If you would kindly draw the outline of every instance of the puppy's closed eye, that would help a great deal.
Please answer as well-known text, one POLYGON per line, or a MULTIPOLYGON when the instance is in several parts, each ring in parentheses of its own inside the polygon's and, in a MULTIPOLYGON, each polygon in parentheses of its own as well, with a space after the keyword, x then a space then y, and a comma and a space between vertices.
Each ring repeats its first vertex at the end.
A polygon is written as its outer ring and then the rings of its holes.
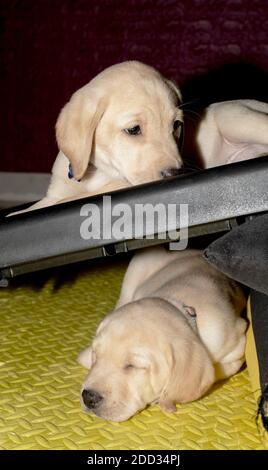
POLYGON ((129 363, 130 364, 126 364, 124 367, 124 370, 136 369, 136 368, 133 364, 129 363))
POLYGON ((124 370, 129 370, 127 371, 136 370, 147 370, 150 365, 150 363, 149 359, 145 356, 138 354, 134 354, 134 357, 131 356, 125 363, 123 367, 124 370))
POLYGON ((144 371, 148 368, 144 366, 139 366, 129 363, 131 364, 127 364, 123 367, 124 371, 129 372, 140 371, 144 371))

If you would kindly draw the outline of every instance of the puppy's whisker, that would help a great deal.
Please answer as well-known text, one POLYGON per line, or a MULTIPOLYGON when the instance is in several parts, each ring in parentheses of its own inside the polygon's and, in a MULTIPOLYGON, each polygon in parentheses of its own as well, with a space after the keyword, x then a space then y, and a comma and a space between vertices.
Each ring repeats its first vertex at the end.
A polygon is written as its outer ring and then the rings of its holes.
POLYGON ((183 107, 188 105, 191 104, 198 102, 198 100, 196 99, 194 100, 190 100, 192 101, 185 102, 178 106, 179 109, 182 109, 183 107))
POLYGON ((200 119, 202 117, 201 114, 196 111, 195 111, 191 109, 186 109, 188 110, 184 110, 184 115, 190 118, 189 114, 190 115, 190 114, 194 116, 191 116, 191 117, 195 116, 193 117, 200 119))

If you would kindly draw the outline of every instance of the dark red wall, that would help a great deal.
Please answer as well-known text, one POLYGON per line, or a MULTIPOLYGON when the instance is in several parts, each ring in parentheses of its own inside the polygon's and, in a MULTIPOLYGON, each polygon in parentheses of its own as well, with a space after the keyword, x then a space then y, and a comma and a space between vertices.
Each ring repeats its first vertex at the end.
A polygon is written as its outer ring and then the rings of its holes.
POLYGON ((177 81, 183 88, 185 100, 190 102, 189 107, 197 107, 202 103, 225 98, 246 96, 267 99, 268 45, 268 0, 262 0, 35 0, 0 0, 1 37, 0 48, 1 68, 0 85, 1 121, 0 150, 0 171, 49 171, 57 153, 54 132, 54 125, 60 109, 73 92, 104 68, 114 63, 130 59, 138 59, 159 68, 161 72, 177 81))

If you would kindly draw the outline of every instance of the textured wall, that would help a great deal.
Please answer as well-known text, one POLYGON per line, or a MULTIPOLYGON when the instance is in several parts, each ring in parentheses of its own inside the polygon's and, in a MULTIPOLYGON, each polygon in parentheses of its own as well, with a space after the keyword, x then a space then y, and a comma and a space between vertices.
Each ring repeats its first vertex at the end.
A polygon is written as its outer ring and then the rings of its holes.
POLYGON ((33 171, 49 171, 56 154, 54 126, 59 111, 72 92, 84 84, 105 67, 117 62, 129 59, 138 59, 159 68, 161 72, 176 80, 183 88, 185 100, 192 102, 192 108, 204 102, 231 97, 249 96, 267 99, 268 45, 268 0, 33 0, 1 0, 0 7, 1 34, 0 39, 1 74, 0 78, 1 108, 0 170, 33 171))

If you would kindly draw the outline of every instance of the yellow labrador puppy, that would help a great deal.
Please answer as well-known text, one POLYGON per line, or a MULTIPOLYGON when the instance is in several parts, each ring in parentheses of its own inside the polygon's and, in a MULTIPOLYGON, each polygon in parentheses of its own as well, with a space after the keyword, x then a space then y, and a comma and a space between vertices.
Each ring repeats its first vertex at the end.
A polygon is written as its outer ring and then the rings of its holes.
MULTIPOLYGON (((152 67, 136 61, 129 61, 114 65, 106 69, 85 86, 74 93, 70 100, 63 108, 56 123, 56 134, 58 145, 60 150, 53 167, 51 181, 45 198, 30 207, 25 211, 36 209, 71 200, 156 180, 177 174, 182 162, 178 144, 181 138, 183 116, 181 108, 181 93, 174 83, 168 80, 152 67)), ((237 100, 213 104, 207 108, 195 134, 190 136, 189 141, 197 143, 197 148, 203 167, 207 168, 259 156, 268 152, 268 104, 252 100, 237 100)))
POLYGON ((182 162, 178 147, 183 119, 182 112, 179 108, 181 101, 180 92, 173 82, 169 81, 153 68, 136 61, 129 61, 112 66, 106 69, 85 86, 74 93, 70 100, 63 108, 56 123, 56 132, 57 142, 60 150, 53 167, 51 180, 46 197, 31 207, 31 210, 55 204, 61 202, 160 179, 177 174, 182 162))
POLYGON ((215 381, 231 376, 239 370, 244 360, 246 322, 239 316, 245 305, 245 299, 241 290, 236 284, 217 271, 202 259, 201 252, 196 250, 187 250, 183 252, 168 252, 162 247, 138 252, 131 261, 125 276, 120 297, 115 310, 104 319, 98 328, 92 345, 82 351, 78 358, 79 362, 90 370, 82 386, 81 399, 83 408, 107 420, 120 421, 126 420, 150 403, 157 402, 164 411, 176 411, 176 403, 188 402, 199 398, 208 391, 215 381))

